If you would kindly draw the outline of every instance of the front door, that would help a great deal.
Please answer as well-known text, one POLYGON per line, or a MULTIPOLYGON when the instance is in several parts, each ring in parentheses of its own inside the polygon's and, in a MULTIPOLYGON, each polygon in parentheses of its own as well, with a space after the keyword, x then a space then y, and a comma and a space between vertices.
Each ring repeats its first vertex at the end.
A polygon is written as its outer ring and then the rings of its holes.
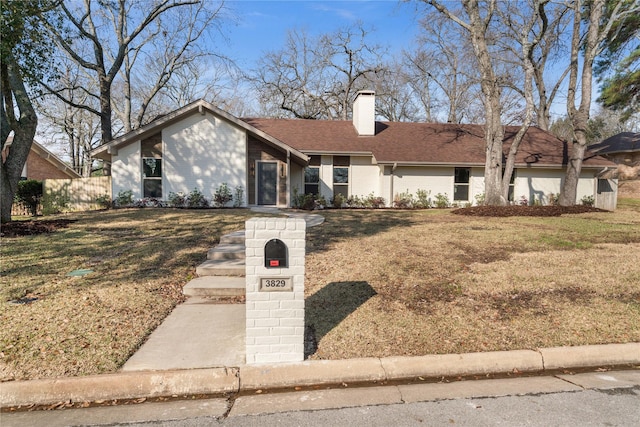
POLYGON ((278 178, 277 171, 277 162, 271 162, 259 161, 257 164, 257 205, 277 205, 277 182, 278 178))

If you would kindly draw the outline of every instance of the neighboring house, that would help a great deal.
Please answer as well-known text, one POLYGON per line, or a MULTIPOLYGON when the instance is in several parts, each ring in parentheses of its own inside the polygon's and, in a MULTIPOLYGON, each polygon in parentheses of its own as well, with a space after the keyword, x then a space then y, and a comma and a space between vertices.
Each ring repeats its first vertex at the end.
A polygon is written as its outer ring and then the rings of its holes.
MULTIPOLYGON (((27 160, 23 168, 21 179, 31 179, 41 181, 47 179, 58 179, 81 178, 79 174, 57 156, 35 141, 33 141, 27 160)), ((10 149, 12 141, 12 137, 10 137, 4 148, 2 155, 3 161, 10 149)))
POLYGON ((590 150, 616 163, 618 166, 615 177, 626 180, 638 179, 640 174, 640 133, 624 132, 605 139, 603 142, 589 146, 590 150))
MULTIPOLYGON (((375 121, 375 93, 363 90, 355 100, 353 121, 332 121, 285 119, 239 119, 202 100, 194 102, 93 150, 91 155, 111 163, 113 194, 131 189, 135 198, 153 197, 167 200, 170 193, 187 193, 196 188, 210 198, 220 184, 225 183, 231 187, 242 186, 246 191, 243 205, 290 206, 295 192, 320 194, 329 200, 338 192, 346 196, 382 196, 389 206, 397 193, 409 192, 415 195, 418 189, 430 192, 431 198, 439 194, 446 195, 451 202, 463 204, 472 203, 484 192, 484 170, 485 158, 483 126, 474 125, 392 122, 375 121)), ((549 202, 551 196, 560 192, 568 153, 567 143, 533 126, 526 134, 519 151, 510 197, 517 202, 523 197, 530 201, 549 202)), ((615 165, 606 159, 588 154, 584 161, 578 187, 578 198, 597 195, 599 173, 615 165)), ((505 153, 518 127, 506 127, 505 153)))

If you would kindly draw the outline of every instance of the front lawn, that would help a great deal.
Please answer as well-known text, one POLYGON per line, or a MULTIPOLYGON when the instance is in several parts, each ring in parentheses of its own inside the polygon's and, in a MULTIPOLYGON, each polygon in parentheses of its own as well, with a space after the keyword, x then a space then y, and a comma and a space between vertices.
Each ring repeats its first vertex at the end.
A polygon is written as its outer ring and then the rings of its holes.
MULTIPOLYGON (((547 218, 525 217, 490 218, 453 215, 447 210, 407 211, 323 211, 326 222, 307 231, 306 314, 312 359, 405 355, 515 349, 555 346, 640 341, 640 204, 630 202, 614 213, 590 213, 547 218)), ((247 210, 199 210, 145 209, 96 212, 64 216, 75 221, 52 233, 2 239, 0 293, 0 379, 5 380, 105 373, 116 371, 181 299, 181 289, 221 235, 244 228, 244 221, 255 214, 247 210), (93 270, 85 276, 66 276, 75 270, 93 270)))

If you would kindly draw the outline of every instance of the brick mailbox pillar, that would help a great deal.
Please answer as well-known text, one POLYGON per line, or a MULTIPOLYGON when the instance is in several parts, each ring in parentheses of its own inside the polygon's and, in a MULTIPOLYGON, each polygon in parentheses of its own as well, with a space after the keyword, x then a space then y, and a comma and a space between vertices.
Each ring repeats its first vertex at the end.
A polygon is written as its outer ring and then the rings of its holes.
POLYGON ((247 221, 245 230, 246 258, 246 364, 282 362, 298 362, 304 360, 304 292, 306 223, 303 219, 285 218, 254 218, 247 221))

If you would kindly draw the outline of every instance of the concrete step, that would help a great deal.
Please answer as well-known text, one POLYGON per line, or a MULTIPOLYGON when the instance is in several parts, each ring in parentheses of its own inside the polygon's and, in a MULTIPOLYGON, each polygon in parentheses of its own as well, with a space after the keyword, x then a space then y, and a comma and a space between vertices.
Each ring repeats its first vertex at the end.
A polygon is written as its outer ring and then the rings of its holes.
POLYGON ((236 259, 245 259, 245 247, 244 242, 241 244, 220 244, 213 248, 209 250, 207 255, 207 259, 213 260, 236 259))
POLYGON ((194 297, 213 296, 211 297, 228 296, 241 296, 245 295, 245 278, 234 276, 204 276, 195 278, 186 284, 183 289, 183 294, 187 296, 194 297))
POLYGON ((232 259, 230 260, 207 260, 198 266, 196 268, 196 274, 201 277, 204 276, 245 276, 245 259, 232 259))
POLYGON ((244 246, 245 240, 245 232, 244 230, 240 230, 235 232, 221 236, 219 244, 243 244, 244 246))

